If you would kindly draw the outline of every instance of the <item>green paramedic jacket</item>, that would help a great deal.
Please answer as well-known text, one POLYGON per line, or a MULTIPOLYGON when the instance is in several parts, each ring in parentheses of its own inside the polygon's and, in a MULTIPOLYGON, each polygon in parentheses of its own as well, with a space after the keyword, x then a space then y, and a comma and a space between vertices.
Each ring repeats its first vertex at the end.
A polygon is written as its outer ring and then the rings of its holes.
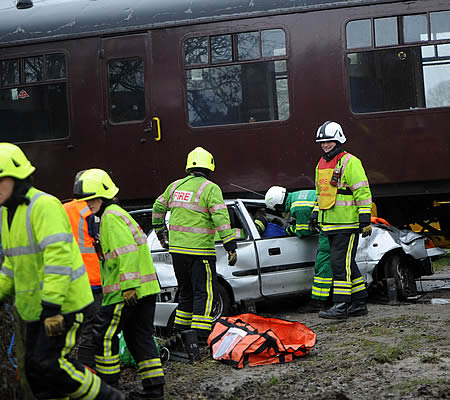
POLYGON ((300 237, 308 236, 314 234, 308 228, 309 218, 316 202, 316 194, 315 190, 303 190, 291 193, 288 193, 285 202, 285 208, 286 212, 290 212, 291 216, 295 219, 295 225, 291 225, 286 229, 288 234, 294 234, 300 237))
POLYGON ((327 209, 321 210, 317 202, 313 211, 318 211, 318 221, 323 232, 327 234, 358 232, 359 228, 359 221, 363 220, 370 223, 372 200, 371 192, 366 174, 360 160, 350 153, 342 152, 328 162, 322 157, 319 162, 316 168, 316 193, 319 201, 320 193, 319 175, 322 170, 340 168, 340 176, 337 183, 337 192, 334 204, 331 208, 327 209))
POLYGON ((153 206, 152 222, 156 231, 164 229, 165 215, 170 209, 169 236, 169 252, 174 253, 204 256, 215 256, 215 242, 214 238, 216 230, 227 251, 236 249, 235 233, 231 228, 229 213, 223 199, 222 191, 218 185, 200 176, 189 175, 184 178, 171 183, 164 192, 155 202, 153 206))
POLYGON ((103 305, 109 305, 123 302, 122 292, 129 289, 136 289, 139 298, 160 292, 160 288, 148 245, 146 236, 135 220, 123 209, 119 205, 112 204, 106 208, 101 218, 100 227, 100 241, 105 260, 101 263, 101 271, 103 294, 103 305))
POLYGON ((88 278, 78 246, 73 237, 71 226, 66 212, 58 199, 32 187, 28 191, 26 195, 30 200, 29 204, 20 204, 17 208, 10 227, 8 225, 8 211, 7 207, 2 207, 1 214, 2 243, 5 256, 5 261, 0 271, 0 299, 14 294, 16 307, 21 318, 26 321, 39 320, 42 309, 41 301, 59 305, 63 314, 80 311, 92 302, 93 298, 88 278))

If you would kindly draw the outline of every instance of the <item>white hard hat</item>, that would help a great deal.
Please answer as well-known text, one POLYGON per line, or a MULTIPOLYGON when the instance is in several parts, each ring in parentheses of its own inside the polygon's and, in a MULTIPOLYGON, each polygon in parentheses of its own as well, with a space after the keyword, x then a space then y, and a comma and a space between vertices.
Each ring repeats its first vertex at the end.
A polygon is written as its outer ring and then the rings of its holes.
POLYGON ((275 210, 276 205, 283 205, 285 199, 286 193, 286 188, 278 186, 272 186, 266 193, 265 197, 265 201, 266 207, 272 210, 275 210))
POLYGON ((337 122, 327 121, 318 128, 316 136, 316 142, 336 141, 342 144, 346 142, 346 138, 343 132, 342 128, 337 122))

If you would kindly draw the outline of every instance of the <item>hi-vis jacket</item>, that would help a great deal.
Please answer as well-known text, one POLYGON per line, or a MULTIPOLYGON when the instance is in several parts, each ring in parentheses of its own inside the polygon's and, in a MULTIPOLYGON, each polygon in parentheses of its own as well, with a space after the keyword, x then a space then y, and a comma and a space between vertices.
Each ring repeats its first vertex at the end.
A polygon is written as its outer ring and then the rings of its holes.
POLYGON ((227 251, 236 249, 235 233, 231 228, 228 210, 224 202, 222 192, 219 186, 204 177, 189 175, 183 179, 178 180, 170 184, 162 195, 158 197, 153 206, 152 222, 156 230, 164 229, 165 214, 171 210, 169 229, 169 252, 175 253, 204 256, 215 256, 215 248, 214 237, 216 230, 227 251))
POLYGON ((316 202, 316 192, 313 190, 304 190, 291 193, 288 193, 285 202, 285 208, 286 212, 290 212, 291 216, 295 219, 296 224, 290 226, 286 229, 288 234, 295 234, 300 237, 308 236, 314 234, 308 228, 309 218, 316 202))
POLYGON ((322 157, 319 162, 316 168, 316 192, 318 200, 313 211, 318 211, 318 221, 324 233, 355 232, 359 231, 359 221, 363 220, 370 223, 372 200, 369 183, 361 162, 358 158, 347 152, 342 152, 328 162, 322 157), (336 186, 331 185, 330 182, 334 170, 338 171, 339 177, 336 186))
POLYGON ((78 244, 88 275, 91 286, 101 286, 101 281, 99 260, 93 244, 93 238, 89 235, 88 224, 85 218, 92 214, 85 201, 73 200, 72 201, 64 204, 63 205, 69 217, 70 222, 75 240, 78 244))
POLYGON ((159 293, 160 289, 156 273, 148 246, 146 236, 135 220, 123 209, 119 205, 112 204, 105 209, 100 222, 100 241, 105 259, 101 266, 103 297, 102 305, 109 305, 123 302, 122 291, 135 288, 140 298, 149 295, 159 293))
POLYGON ((9 295, 15 294, 15 301, 18 313, 23 320, 28 321, 38 320, 42 310, 41 301, 60 305, 62 313, 68 313, 80 311, 93 301, 92 293, 89 282, 78 246, 74 239, 68 217, 58 199, 32 187, 28 191, 26 195, 30 200, 30 205, 20 204, 17 208, 10 228, 8 224, 8 211, 7 207, 2 207, 1 217, 2 241, 5 257, 5 261, 0 271, 0 298, 9 295))

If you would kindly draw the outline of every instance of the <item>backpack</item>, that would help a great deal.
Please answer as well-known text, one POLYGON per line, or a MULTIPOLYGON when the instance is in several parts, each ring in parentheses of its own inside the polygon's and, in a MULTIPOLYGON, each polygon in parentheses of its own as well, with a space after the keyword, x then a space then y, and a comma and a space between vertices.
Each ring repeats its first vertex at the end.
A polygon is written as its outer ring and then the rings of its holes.
POLYGON ((208 340, 208 345, 211 349, 212 357, 236 368, 242 368, 246 365, 253 366, 277 363, 285 363, 306 355, 314 346, 316 342, 316 334, 310 329, 299 322, 272 318, 267 318, 249 313, 230 317, 222 317, 216 322, 208 340))

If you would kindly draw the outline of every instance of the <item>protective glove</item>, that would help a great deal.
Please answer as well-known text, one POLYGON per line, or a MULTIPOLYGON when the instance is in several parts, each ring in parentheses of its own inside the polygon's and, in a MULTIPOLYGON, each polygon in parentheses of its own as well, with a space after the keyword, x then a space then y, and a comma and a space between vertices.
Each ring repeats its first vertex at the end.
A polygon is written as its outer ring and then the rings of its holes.
POLYGON ((372 233, 372 228, 370 224, 365 225, 360 223, 360 233, 361 233, 363 238, 370 236, 372 233))
POLYGON ((157 237, 160 242, 162 248, 167 249, 169 248, 168 232, 166 227, 165 227, 157 232, 157 237))
POLYGON ((44 321, 44 326, 47 336, 58 336, 63 334, 65 330, 65 327, 64 318, 61 314, 57 314, 57 315, 51 317, 47 317, 44 321))
POLYGON ((42 311, 40 315, 40 320, 43 324, 47 336, 57 336, 63 334, 65 330, 64 318, 61 314, 61 306, 57 304, 52 303, 45 301, 41 302, 42 307, 42 311))
POLYGON ((315 212, 312 212, 309 218, 309 220, 308 229, 313 232, 317 232, 318 230, 318 211, 313 211, 315 212))
POLYGON ((232 250, 228 251, 228 265, 230 266, 234 266, 236 264, 237 260, 237 255, 236 251, 232 250))
POLYGON ((136 305, 139 299, 138 296, 136 289, 132 288, 134 289, 129 289, 122 292, 122 294, 124 301, 126 305, 131 307, 136 305))

